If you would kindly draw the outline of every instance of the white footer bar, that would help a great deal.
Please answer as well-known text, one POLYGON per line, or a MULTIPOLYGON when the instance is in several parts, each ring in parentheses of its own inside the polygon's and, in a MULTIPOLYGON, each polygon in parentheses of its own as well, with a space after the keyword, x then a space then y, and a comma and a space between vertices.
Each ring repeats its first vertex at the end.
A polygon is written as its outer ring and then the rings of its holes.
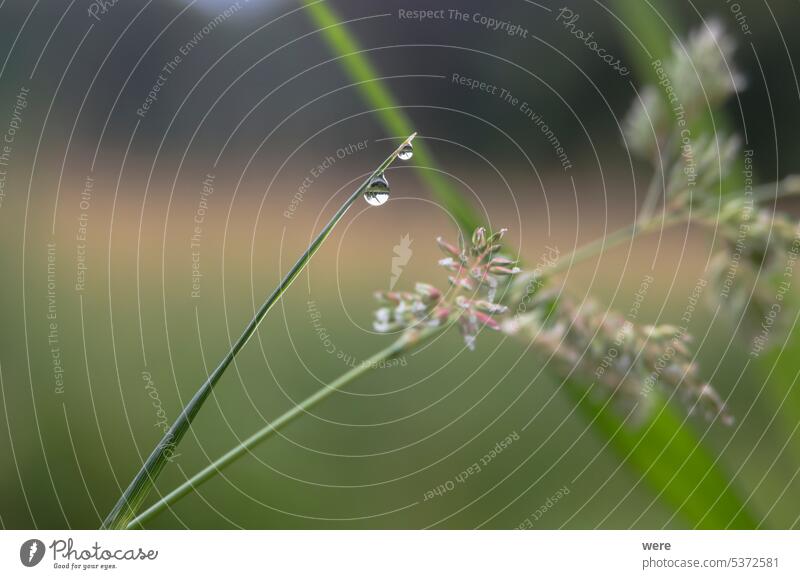
POLYGON ((409 531, 142 531, 116 532, 98 531, 5 531, 0 534, 0 577, 89 576, 93 577, 138 578, 179 573, 187 579, 195 572, 205 577, 227 572, 231 578, 241 576, 357 578, 472 577, 553 577, 570 576, 599 577, 800 577, 800 532, 784 531, 409 531))

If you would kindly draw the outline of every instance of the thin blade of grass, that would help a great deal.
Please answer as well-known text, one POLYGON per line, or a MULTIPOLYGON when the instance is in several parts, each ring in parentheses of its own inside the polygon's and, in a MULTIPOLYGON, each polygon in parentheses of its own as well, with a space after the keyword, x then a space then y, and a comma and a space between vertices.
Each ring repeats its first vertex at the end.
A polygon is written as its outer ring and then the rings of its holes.
POLYGON ((268 312, 284 293, 328 237, 335 226, 354 202, 361 197, 372 180, 386 170, 397 157, 401 150, 412 142, 417 133, 412 133, 387 159, 383 161, 339 209, 262 305, 248 324, 240 337, 231 347, 229 351, 182 411, 166 434, 156 446, 130 484, 102 523, 102 529, 125 529, 135 516, 139 508, 154 485, 155 480, 183 437, 203 404, 228 367, 255 332, 258 326, 268 312))

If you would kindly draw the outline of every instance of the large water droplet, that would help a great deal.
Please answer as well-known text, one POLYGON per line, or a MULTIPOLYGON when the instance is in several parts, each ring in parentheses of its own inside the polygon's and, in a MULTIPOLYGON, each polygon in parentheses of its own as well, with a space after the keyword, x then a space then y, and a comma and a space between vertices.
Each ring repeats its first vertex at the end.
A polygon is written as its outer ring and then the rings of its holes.
POLYGON ((388 200, 390 191, 388 181, 384 175, 380 174, 373 179, 368 185, 364 193, 364 198, 370 205, 379 206, 383 204, 388 200))
POLYGON ((398 154, 398 158, 404 161, 410 160, 413 156, 413 147, 411 143, 408 143, 403 146, 398 154))

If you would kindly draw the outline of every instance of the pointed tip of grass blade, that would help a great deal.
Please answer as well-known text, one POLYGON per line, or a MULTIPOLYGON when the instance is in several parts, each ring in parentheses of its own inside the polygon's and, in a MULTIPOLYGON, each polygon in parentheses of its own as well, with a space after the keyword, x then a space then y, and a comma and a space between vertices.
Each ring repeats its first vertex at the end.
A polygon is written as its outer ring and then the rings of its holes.
POLYGON ((414 131, 401 143, 397 149, 397 153, 398 152, 403 149, 406 145, 410 145, 417 135, 417 131, 414 131))

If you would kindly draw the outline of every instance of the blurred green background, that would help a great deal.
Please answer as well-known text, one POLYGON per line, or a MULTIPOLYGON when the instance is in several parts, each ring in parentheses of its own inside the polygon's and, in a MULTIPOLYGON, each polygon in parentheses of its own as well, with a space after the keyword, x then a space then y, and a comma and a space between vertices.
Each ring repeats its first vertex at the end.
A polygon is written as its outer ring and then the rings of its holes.
MULTIPOLYGON (((342 66, 307 10, 294 2, 201 2, 123 2, 92 18, 90 3, 10 1, 2 4, 0 130, 11 124, 20 88, 30 89, 10 155, 0 213, 0 391, 0 524, 6 528, 96 528, 162 434, 160 417, 172 421, 272 288, 337 206, 404 136, 390 131, 342 66), (167 63, 180 53, 182 60, 165 78, 151 109, 137 115, 167 63), (337 158, 337 151, 361 142, 366 146, 337 158), (306 179, 313 181, 297 202, 296 193, 306 179), (53 361, 63 367, 63 388, 53 361), (331 155, 331 167, 315 169, 331 155)), ((460 1, 458 9, 521 25, 528 38, 513 37, 471 22, 403 20, 397 12, 428 6, 420 2, 330 2, 437 161, 435 170, 402 163, 391 169, 392 199, 380 209, 357 203, 222 381, 156 485, 165 493, 271 419, 392 340, 372 332, 373 291, 390 285, 394 246, 409 235, 413 253, 396 286, 407 290, 418 280, 445 285, 434 238, 458 236, 454 217, 433 195, 424 171, 435 172, 495 228, 510 227, 509 246, 533 265, 549 244, 566 253, 632 221, 649 173, 627 155, 618 126, 646 72, 640 41, 655 54, 712 15, 721 19, 739 43, 738 60, 749 88, 722 113, 755 151, 758 177, 767 182, 797 172, 799 99, 791 58, 798 54, 797 39, 785 29, 800 13, 796 2, 746 7, 746 32, 726 2, 661 3, 632 10, 631 3, 571 2, 582 26, 635 71, 624 79, 555 22, 555 10, 519 0, 499 5, 460 1), (513 106, 497 97, 450 82, 454 73, 503 87, 544 116, 566 150, 573 168, 564 171, 549 141, 513 106), (315 302, 327 340, 314 331, 308 301, 315 302)), ((574 402, 543 358, 518 343, 485 331, 471 353, 454 331, 393 367, 370 372, 147 525, 168 528, 515 528, 529 520, 535 528, 686 528, 699 524, 649 481, 574 402), (449 483, 510 435, 516 439, 480 470, 440 496, 425 501, 426 492, 449 483)), ((691 320, 701 371, 727 399, 738 423, 728 428, 691 416, 685 426, 702 442, 757 525, 782 529, 799 524, 798 348, 791 337, 755 363, 747 363, 748 344, 729 323, 706 308, 691 320)), ((641 322, 676 322, 711 253, 711 237, 701 230, 678 228, 623 245, 564 273, 563 283, 579 300, 589 296, 626 312, 645 274, 656 278, 642 306, 641 322)))

